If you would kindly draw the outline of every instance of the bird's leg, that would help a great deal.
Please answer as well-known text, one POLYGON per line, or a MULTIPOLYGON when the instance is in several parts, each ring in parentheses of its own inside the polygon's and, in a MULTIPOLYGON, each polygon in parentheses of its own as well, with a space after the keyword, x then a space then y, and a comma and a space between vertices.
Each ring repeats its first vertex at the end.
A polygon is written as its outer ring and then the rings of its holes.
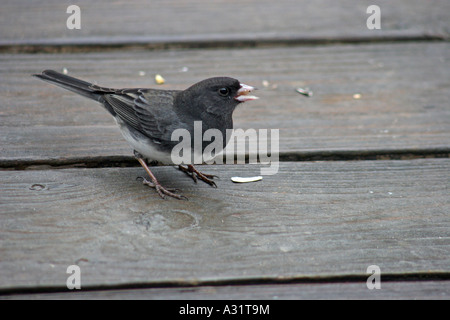
POLYGON ((137 152, 135 150, 135 156, 138 161, 145 170, 149 176, 151 180, 152 181, 149 181, 143 177, 141 177, 144 184, 156 189, 156 190, 160 196, 164 199, 166 195, 167 195, 180 200, 185 199, 183 200, 188 200, 185 196, 179 195, 175 193, 176 189, 167 189, 165 188, 159 183, 154 175, 148 167, 145 161, 142 156, 137 152))
POLYGON ((219 178, 217 176, 208 174, 205 174, 199 171, 192 165, 187 165, 187 167, 185 167, 181 165, 179 165, 179 169, 184 172, 188 175, 193 179, 196 184, 198 179, 199 179, 214 187, 218 188, 217 187, 216 183, 211 179, 215 178, 219 178))

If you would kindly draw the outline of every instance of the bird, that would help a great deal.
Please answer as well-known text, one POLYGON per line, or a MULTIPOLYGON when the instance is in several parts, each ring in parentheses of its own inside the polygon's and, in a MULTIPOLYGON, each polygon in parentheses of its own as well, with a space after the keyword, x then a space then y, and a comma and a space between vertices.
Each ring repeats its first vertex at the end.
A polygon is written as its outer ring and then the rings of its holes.
MULTIPOLYGON (((98 102, 113 116, 124 138, 133 149, 134 156, 149 176, 150 181, 143 177, 139 177, 145 185, 154 188, 161 198, 169 197, 188 200, 185 196, 178 194, 176 189, 167 188, 162 186, 145 161, 153 160, 168 165, 174 164, 171 155, 171 151, 178 142, 171 139, 173 132, 178 129, 186 129, 194 139, 194 126, 196 121, 201 121, 203 134, 207 129, 218 129, 222 134, 224 147, 230 138, 226 131, 233 128, 233 122, 232 115, 236 107, 243 102, 259 98, 250 94, 256 88, 242 83, 236 79, 229 77, 212 77, 196 83, 184 90, 169 90, 150 88, 133 88, 117 89, 104 87, 52 70, 45 70, 33 76, 98 102)), ((201 180, 213 187, 217 187, 213 180, 217 176, 203 173, 197 170, 192 163, 183 163, 187 166, 178 165, 179 169, 189 175, 194 181, 201 180)), ((207 146, 202 142, 202 150, 207 146)))

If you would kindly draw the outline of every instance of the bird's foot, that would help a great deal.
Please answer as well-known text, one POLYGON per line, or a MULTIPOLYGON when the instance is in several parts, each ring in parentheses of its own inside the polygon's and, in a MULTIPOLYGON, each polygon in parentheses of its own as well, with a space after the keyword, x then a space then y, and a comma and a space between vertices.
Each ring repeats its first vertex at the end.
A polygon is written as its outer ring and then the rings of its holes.
POLYGON ((158 181, 154 182, 150 181, 143 177, 139 177, 136 179, 142 179, 143 184, 153 188, 157 191, 161 198, 165 199, 165 195, 181 200, 188 200, 188 198, 184 196, 180 195, 174 192, 180 191, 178 189, 174 188, 166 188, 161 185, 158 181))
POLYGON ((186 167, 179 165, 179 170, 183 171, 184 172, 193 179, 196 184, 198 180, 199 179, 212 186, 217 188, 217 187, 216 183, 211 179, 218 178, 218 176, 213 175, 209 174, 205 174, 197 170, 193 165, 189 165, 186 167))

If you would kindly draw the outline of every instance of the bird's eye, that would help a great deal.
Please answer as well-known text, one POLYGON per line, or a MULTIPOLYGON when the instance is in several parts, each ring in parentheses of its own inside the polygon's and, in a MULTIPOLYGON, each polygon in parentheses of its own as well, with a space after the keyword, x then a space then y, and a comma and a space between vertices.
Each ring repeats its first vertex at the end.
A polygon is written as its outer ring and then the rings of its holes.
POLYGON ((221 88, 218 91, 218 93, 222 96, 228 96, 230 92, 229 88, 225 87, 221 88))

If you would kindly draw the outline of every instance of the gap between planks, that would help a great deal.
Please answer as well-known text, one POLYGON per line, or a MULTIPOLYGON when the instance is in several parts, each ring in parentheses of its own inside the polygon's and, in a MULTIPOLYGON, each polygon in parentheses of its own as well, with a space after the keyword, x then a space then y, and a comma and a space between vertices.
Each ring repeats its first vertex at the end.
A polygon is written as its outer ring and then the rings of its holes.
MULTIPOLYGON (((299 277, 276 277, 244 278, 205 280, 189 280, 133 283, 92 285, 83 286, 81 291, 85 292, 100 291, 127 290, 138 289, 173 288, 219 287, 232 286, 252 286, 275 285, 298 284, 326 284, 349 283, 365 283, 370 274, 349 274, 347 275, 305 276, 299 277)), ((414 273, 404 273, 382 274, 381 279, 382 283, 395 282, 424 282, 445 281, 450 280, 450 273, 446 272, 416 272, 414 273)), ((13 287, 0 289, 0 297, 3 296, 27 294, 54 293, 66 293, 71 291, 67 287, 61 286, 39 286, 37 287, 13 287)))
MULTIPOLYGON (((428 149, 407 149, 385 150, 347 150, 337 151, 329 150, 302 152, 288 152, 280 153, 278 161, 284 162, 307 161, 354 161, 377 160, 409 160, 431 158, 450 158, 450 148, 432 148, 428 149)), ((0 170, 37 170, 54 169, 77 168, 95 168, 118 167, 137 167, 140 165, 133 156, 94 156, 96 157, 82 158, 48 159, 36 160, 17 159, 7 160, 6 159, 0 160, 0 170)), ((245 155, 245 164, 249 163, 249 155, 245 155)), ((155 161, 148 163, 153 166, 158 165, 155 161)), ((237 163, 235 156, 235 164, 237 163)))
POLYGON ((394 42, 432 42, 430 41, 443 42, 448 41, 448 38, 443 35, 435 34, 423 34, 401 35, 392 35, 335 37, 323 37, 287 36, 279 35, 272 37, 253 35, 247 37, 231 35, 223 35, 219 37, 215 37, 205 36, 148 38, 144 37, 131 37, 124 39, 99 38, 75 39, 66 40, 64 39, 51 39, 28 41, 15 40, 5 41, 0 41, 0 53, 10 53, 14 54, 27 53, 77 53, 100 52, 116 50, 163 50, 186 49, 241 49, 267 47, 282 47, 299 46, 353 44, 387 43, 394 42))

